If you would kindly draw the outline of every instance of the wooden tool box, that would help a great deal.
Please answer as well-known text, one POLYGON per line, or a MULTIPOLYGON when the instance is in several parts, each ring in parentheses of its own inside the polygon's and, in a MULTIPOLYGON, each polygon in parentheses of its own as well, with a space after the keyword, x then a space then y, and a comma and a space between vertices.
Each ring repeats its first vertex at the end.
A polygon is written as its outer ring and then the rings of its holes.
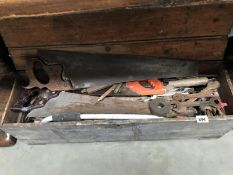
POLYGON ((229 0, 191 0, 187 1, 183 0, 94 0, 50 0, 46 1, 10 0, 0 2, 0 13, 1 57, 0 72, 1 76, 0 83, 0 99, 1 129, 18 139, 33 144, 111 141, 156 140, 194 138, 216 138, 222 136, 233 128, 233 78, 223 64, 224 57, 228 57, 226 50, 228 44, 228 53, 230 53, 230 33, 233 22, 233 2, 229 0), (33 123, 20 123, 20 114, 11 112, 10 107, 15 101, 19 94, 20 84, 16 75, 26 69, 26 60, 35 58, 38 49, 75 51, 97 53, 143 55, 182 59, 199 60, 199 71, 211 74, 216 74, 221 84, 220 94, 223 100, 228 103, 225 117, 212 117, 207 124, 197 124, 194 118, 170 119, 166 118, 158 120, 125 120, 99 121, 91 120, 76 122, 55 122, 44 125, 33 123))

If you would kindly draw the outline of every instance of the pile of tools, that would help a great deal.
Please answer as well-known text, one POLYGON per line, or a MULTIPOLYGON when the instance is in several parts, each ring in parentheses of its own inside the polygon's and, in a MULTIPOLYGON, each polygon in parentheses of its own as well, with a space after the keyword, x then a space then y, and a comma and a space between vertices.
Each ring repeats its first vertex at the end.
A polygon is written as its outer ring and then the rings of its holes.
MULTIPOLYGON (((168 81, 166 87, 163 82, 159 80, 138 81, 122 83, 113 85, 99 97, 97 102, 103 100, 106 96, 111 95, 123 95, 125 92, 125 95, 147 97, 147 100, 145 97, 145 102, 149 101, 148 102, 149 108, 151 113, 158 116, 165 117, 173 117, 182 116, 193 117, 197 115, 220 116, 224 115, 224 108, 227 104, 223 103, 218 93, 218 88, 220 87, 220 83, 214 79, 209 79, 206 77, 201 77, 197 78, 193 78, 178 80, 168 81)), ((98 87, 95 88, 90 88, 80 91, 82 92, 92 94, 96 92, 102 90, 98 87)))
POLYGON ((224 116, 224 108, 226 104, 222 102, 217 90, 220 86, 220 83, 216 80, 212 78, 210 79, 206 77, 195 77, 197 78, 192 78, 168 81, 168 79, 160 80, 154 80, 138 81, 118 83, 108 86, 97 86, 68 92, 60 91, 51 91, 46 88, 38 88, 24 89, 19 97, 19 98, 12 108, 13 111, 18 111, 26 113, 29 118, 44 118, 51 115, 57 115, 60 111, 64 116, 64 113, 69 114, 73 112, 82 114, 89 113, 95 114, 102 113, 113 114, 117 113, 130 114, 152 114, 161 117, 195 117, 196 115, 219 116, 224 116))
MULTIPOLYGON (((22 88, 22 92, 16 102, 10 110, 24 113, 27 118, 42 120, 49 116, 56 116, 52 121, 56 120, 60 117, 61 121, 74 120, 80 119, 80 115, 72 115, 74 114, 140 114, 142 117, 133 117, 143 119, 142 115, 149 115, 145 119, 150 118, 153 116, 158 118, 163 117, 195 117, 196 115, 219 116, 224 116, 224 108, 227 104, 222 102, 218 92, 220 84, 214 76, 198 76, 196 63, 191 61, 162 59, 154 59, 136 56, 102 55, 104 54, 96 55, 80 53, 73 53, 57 51, 43 51, 39 52, 40 59, 31 60, 29 64, 30 69, 26 71, 29 80, 29 84, 22 88), (76 60, 74 63, 71 59, 76 60), (56 60, 55 64, 52 60, 56 60)), ((123 116, 119 117, 111 116, 111 119, 129 119, 123 116)), ((104 115, 103 116, 97 119, 105 119, 104 115)))
POLYGON ((151 100, 149 104, 150 109, 152 113, 153 114, 161 116, 170 117, 183 116, 194 117, 199 114, 199 115, 216 116, 220 116, 224 115, 224 108, 226 105, 225 103, 221 102, 217 89, 221 86, 220 85, 218 81, 215 80, 213 81, 208 82, 207 86, 200 90, 201 91, 196 91, 192 89, 189 93, 185 94, 181 93, 175 93, 174 95, 163 97, 159 97, 154 100, 151 100))

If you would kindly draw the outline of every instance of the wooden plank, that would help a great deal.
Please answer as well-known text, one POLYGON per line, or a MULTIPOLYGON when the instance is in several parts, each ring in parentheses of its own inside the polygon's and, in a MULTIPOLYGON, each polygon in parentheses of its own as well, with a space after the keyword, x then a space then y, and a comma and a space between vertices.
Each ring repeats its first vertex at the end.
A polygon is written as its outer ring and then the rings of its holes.
POLYGON ((211 38, 184 39, 166 40, 156 40, 148 42, 131 42, 111 43, 96 45, 73 45, 55 46, 37 47, 15 48, 9 48, 9 51, 15 65, 18 70, 24 70, 25 68, 27 59, 35 58, 37 55, 37 49, 59 50, 70 51, 74 51, 92 53, 121 54, 140 55, 144 55, 161 57, 174 58, 196 60, 220 60, 223 58, 227 41, 227 37, 215 37, 211 38))
POLYGON ((233 83, 229 74, 228 71, 223 68, 223 66, 219 68, 221 68, 221 69, 219 77, 221 85, 222 88, 219 89, 220 93, 221 96, 223 101, 229 105, 225 108, 227 114, 232 114, 233 112, 233 83))
POLYGON ((0 104, 0 124, 1 126, 4 120, 4 118, 8 110, 9 103, 9 99, 11 98, 12 89, 14 82, 14 78, 13 76, 9 77, 11 76, 4 76, 6 77, 1 77, 0 80, 0 101, 1 99, 0 104))
POLYGON ((8 91, 10 91, 10 94, 6 94, 8 95, 8 99, 5 108, 5 112, 3 116, 2 117, 2 123, 17 123, 20 118, 22 114, 23 113, 15 112, 11 111, 11 108, 18 98, 20 93, 22 89, 21 90, 21 85, 19 81, 12 75, 11 77, 12 81, 11 83, 7 82, 9 83, 8 91))
POLYGON ((118 8, 131 8, 141 6, 171 7, 176 6, 207 4, 225 2, 223 3, 231 2, 230 0, 226 1, 222 0, 213 0, 209 1, 203 0, 171 0, 167 1, 163 0, 162 1, 158 0, 65 0, 67 1, 61 0, 32 0, 34 1, 28 0, 10 0, 6 1, 4 0, 0 0, 0 18, 12 18, 16 17, 20 15, 34 15, 45 14, 71 12, 95 11, 100 10, 118 8))
POLYGON ((103 123, 92 121, 87 122, 83 124, 80 122, 58 123, 52 123, 45 125, 37 124, 5 124, 2 129, 6 132, 16 137, 18 140, 27 142, 29 144, 38 144, 61 143, 71 143, 94 142, 102 142, 125 141, 133 141, 156 140, 185 139, 198 139, 217 138, 222 136, 233 128, 233 116, 229 116, 228 120, 224 119, 214 120, 210 120, 210 123, 206 124, 197 124, 194 119, 190 120, 178 121, 157 121, 153 120, 147 121, 123 121, 119 122, 115 121, 111 121, 103 123))
POLYGON ((54 45, 81 44, 93 44, 111 42, 127 41, 148 40, 166 38, 176 38, 206 36, 227 36, 228 33, 232 24, 233 8, 233 3, 224 3, 220 4, 175 7, 173 8, 151 8, 123 9, 118 9, 106 11, 98 11, 90 13, 71 13, 60 15, 55 15, 6 19, 0 21, 0 31, 8 47, 33 47, 54 45))
POLYGON ((9 69, 5 64, 1 58, 0 56, 0 77, 1 77, 8 74, 9 73, 9 69))
POLYGON ((8 50, 7 49, 5 45, 2 37, 0 33, 0 77, 4 76, 5 75, 9 74, 9 72, 13 70, 11 70, 12 66, 13 65, 8 65, 8 63, 10 64, 8 60, 9 56, 8 50))

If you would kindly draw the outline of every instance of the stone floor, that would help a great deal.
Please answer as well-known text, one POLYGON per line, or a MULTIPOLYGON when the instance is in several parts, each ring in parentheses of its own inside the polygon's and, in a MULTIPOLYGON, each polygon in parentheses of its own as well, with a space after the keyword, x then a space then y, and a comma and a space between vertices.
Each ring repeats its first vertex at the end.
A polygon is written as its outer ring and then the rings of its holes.
POLYGON ((9 148, 0 148, 0 175, 79 175, 150 175, 233 175, 233 131, 219 139, 205 140, 182 140, 143 142, 125 142, 121 143, 115 142, 111 143, 73 144, 57 144, 33 146, 18 142, 17 145, 9 148))

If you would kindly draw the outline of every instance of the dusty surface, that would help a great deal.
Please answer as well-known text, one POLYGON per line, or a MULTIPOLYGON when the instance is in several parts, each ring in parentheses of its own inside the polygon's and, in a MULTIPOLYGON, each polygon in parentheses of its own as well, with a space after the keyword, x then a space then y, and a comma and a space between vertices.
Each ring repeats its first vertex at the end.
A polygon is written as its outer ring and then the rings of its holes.
POLYGON ((80 174, 91 175, 100 175, 98 174, 107 175, 143 175, 153 174, 160 175, 188 175, 231 175, 233 171, 233 166, 232 162, 233 154, 233 132, 231 132, 219 139, 207 140, 181 140, 167 141, 145 142, 131 142, 117 143, 119 142, 107 143, 77 144, 44 145, 34 146, 26 145, 20 142, 14 147, 0 149, 0 163, 1 165, 0 174, 13 175, 20 175, 24 174, 37 175, 48 175, 52 174, 61 175, 65 174, 74 175, 80 174))

